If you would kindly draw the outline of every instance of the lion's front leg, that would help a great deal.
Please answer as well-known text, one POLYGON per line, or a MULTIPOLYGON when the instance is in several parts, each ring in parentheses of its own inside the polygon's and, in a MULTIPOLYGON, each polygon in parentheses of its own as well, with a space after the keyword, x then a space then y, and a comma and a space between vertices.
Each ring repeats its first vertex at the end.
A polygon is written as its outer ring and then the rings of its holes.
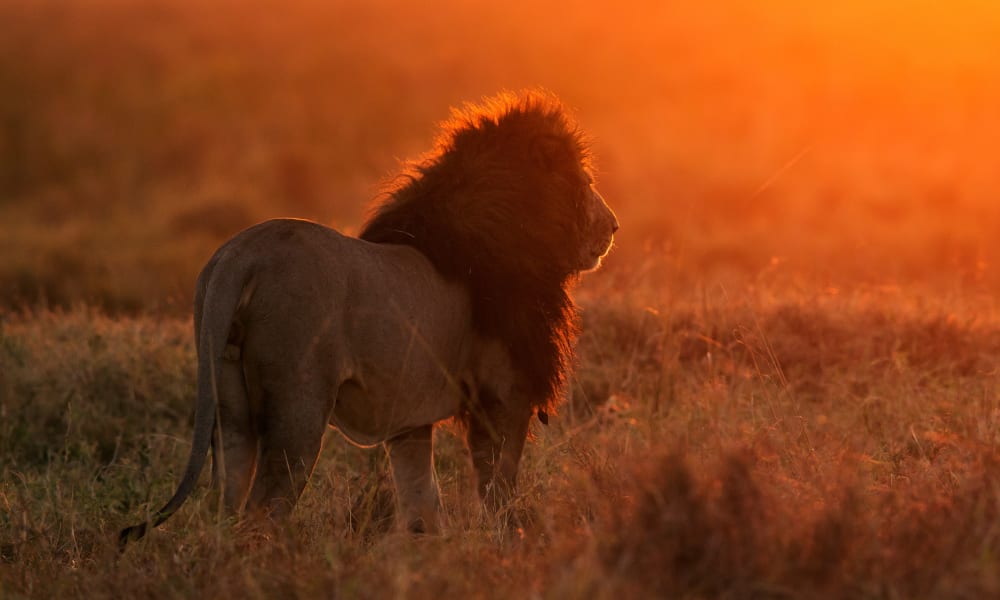
POLYGON ((438 515, 440 506, 439 491, 433 467, 433 425, 428 425, 413 430, 389 440, 385 444, 389 455, 393 480, 396 490, 399 521, 411 532, 433 534, 439 531, 438 515))
POLYGON ((467 436, 467 443, 477 475, 479 494, 486 508, 495 514, 507 505, 515 492, 518 467, 525 441, 532 412, 528 406, 506 406, 487 391, 480 390, 478 398, 470 408, 467 436))

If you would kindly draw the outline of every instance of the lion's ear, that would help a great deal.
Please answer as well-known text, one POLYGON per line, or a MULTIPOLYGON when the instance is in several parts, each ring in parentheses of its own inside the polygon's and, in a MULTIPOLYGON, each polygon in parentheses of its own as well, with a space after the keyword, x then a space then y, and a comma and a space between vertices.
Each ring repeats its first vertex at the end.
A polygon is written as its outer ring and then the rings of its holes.
POLYGON ((529 152, 529 156, 533 163, 540 166, 547 171, 566 171, 566 166, 574 164, 575 159, 570 148, 568 148, 565 139, 555 136, 540 136, 533 141, 529 152))

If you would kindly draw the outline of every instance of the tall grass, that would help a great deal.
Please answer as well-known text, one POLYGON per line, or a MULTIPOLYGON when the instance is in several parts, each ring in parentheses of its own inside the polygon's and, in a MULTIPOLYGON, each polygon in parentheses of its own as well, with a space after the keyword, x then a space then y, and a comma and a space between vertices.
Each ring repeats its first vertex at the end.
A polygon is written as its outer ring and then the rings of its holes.
POLYGON ((697 305, 648 306, 592 287, 582 290, 586 316, 577 372, 566 403, 547 428, 534 422, 515 505, 521 528, 510 530, 480 516, 463 445, 448 426, 437 431, 437 462, 444 497, 446 533, 439 538, 412 538, 395 532, 382 452, 360 450, 330 434, 319 466, 289 524, 275 530, 218 520, 214 493, 199 493, 173 520, 119 558, 115 548, 115 533, 169 496, 187 451, 193 390, 193 360, 188 323, 168 318, 111 318, 86 310, 8 314, 0 342, 3 369, 1 579, 5 596, 186 596, 195 594, 384 596, 607 597, 625 594, 691 597, 967 597, 1000 592, 996 555, 1000 551, 997 447, 1000 425, 995 358, 1000 352, 1000 329, 994 313, 961 314, 945 306, 828 295, 789 297, 777 303, 752 296, 710 295, 697 305))

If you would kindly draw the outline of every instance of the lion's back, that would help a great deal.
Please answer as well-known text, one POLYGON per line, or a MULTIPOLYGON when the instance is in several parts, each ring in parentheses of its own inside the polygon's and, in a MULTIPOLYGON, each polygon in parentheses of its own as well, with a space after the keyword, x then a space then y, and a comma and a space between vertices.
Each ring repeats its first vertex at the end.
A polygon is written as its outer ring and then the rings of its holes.
MULTIPOLYGON (((254 376, 248 379, 272 386, 290 385, 290 378, 326 382, 332 387, 351 379, 367 392, 356 400, 368 408, 353 411, 383 414, 397 418, 368 428, 354 424, 355 439, 372 441, 380 430, 397 431, 413 426, 413 414, 443 419, 457 410, 457 401, 449 391, 455 373, 462 371, 469 361, 471 321, 468 294, 462 285, 445 280, 422 254, 409 246, 365 242, 312 222, 281 219, 264 222, 240 233, 221 248, 203 272, 200 297, 209 304, 199 308, 212 319, 232 319, 245 365, 254 376), (235 316, 224 314, 211 305, 210 289, 215 280, 233 280, 213 273, 236 270, 248 272, 235 316), (397 403, 402 396, 414 403, 413 409, 398 414, 387 404, 384 411, 377 410, 384 401, 397 403)), ((348 411, 353 396, 337 400, 348 411)))
POLYGON ((384 347, 418 323, 431 343, 445 344, 451 339, 467 337, 466 330, 471 327, 467 291, 459 284, 445 280, 423 254, 409 246, 372 243, 341 234, 335 230, 313 222, 293 219, 273 219, 248 228, 223 245, 205 267, 199 279, 196 313, 204 307, 206 293, 216 270, 245 272, 247 293, 236 316, 273 337, 313 339, 318 328, 338 330, 355 340, 348 340, 356 352, 370 345, 365 340, 382 341, 377 345, 384 347))

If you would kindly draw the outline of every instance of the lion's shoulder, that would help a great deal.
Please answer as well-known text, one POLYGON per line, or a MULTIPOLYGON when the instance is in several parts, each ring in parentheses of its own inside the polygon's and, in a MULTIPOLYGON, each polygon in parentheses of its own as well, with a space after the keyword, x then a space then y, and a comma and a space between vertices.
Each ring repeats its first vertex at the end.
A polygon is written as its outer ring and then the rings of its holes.
POLYGON ((543 404, 555 398, 569 364, 571 343, 576 331, 576 309, 567 291, 581 243, 582 216, 577 200, 589 185, 589 150, 581 133, 557 100, 545 94, 530 93, 519 96, 507 95, 461 109, 445 125, 433 152, 414 164, 392 184, 359 235, 370 242, 409 245, 423 253, 444 277, 462 283, 471 293, 473 324, 478 333, 506 346, 529 394, 543 404))

